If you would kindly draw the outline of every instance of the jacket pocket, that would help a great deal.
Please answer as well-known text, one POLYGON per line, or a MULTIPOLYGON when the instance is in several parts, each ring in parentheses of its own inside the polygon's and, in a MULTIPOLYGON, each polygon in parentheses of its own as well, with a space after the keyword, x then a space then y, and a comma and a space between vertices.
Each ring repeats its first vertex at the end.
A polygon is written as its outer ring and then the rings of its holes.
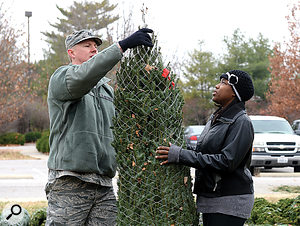
POLYGON ((69 170, 77 172, 83 172, 96 173, 107 176, 112 177, 114 176, 116 167, 115 156, 115 152, 111 145, 112 138, 108 137, 95 133, 87 131, 73 133, 73 134, 66 142, 69 146, 65 149, 64 158, 64 163, 69 170))
POLYGON ((220 193, 221 185, 221 177, 217 174, 210 172, 206 172, 208 171, 203 172, 199 170, 197 170, 196 173, 196 177, 194 189, 194 193, 211 194, 218 194, 220 193))
POLYGON ((80 131, 82 132, 77 132, 72 134, 71 136, 66 138, 63 160, 69 170, 80 172, 98 172, 98 167, 97 150, 101 150, 98 134, 90 132, 84 131, 80 131))
POLYGON ((245 167, 244 169, 244 173, 249 182, 251 182, 252 184, 253 181, 251 173, 249 169, 245 167))

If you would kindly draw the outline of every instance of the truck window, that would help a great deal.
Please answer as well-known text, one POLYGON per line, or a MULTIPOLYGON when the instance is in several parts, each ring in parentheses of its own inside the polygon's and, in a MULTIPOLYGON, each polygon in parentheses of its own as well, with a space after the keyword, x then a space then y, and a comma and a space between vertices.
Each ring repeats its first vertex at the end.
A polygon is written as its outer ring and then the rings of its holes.
POLYGON ((290 134, 294 134, 293 130, 290 125, 287 121, 273 120, 252 120, 252 123, 254 128, 254 132, 257 133, 275 133, 290 134))

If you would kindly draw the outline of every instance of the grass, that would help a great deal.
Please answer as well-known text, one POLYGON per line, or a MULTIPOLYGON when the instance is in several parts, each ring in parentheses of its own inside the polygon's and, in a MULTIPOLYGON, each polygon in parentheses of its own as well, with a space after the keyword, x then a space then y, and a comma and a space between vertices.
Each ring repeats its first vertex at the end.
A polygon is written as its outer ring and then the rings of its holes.
POLYGON ((282 199, 292 199, 296 198, 299 194, 295 193, 288 193, 282 194, 284 193, 280 193, 278 194, 273 194, 259 195, 255 195, 255 198, 263 198, 269 202, 271 203, 275 203, 282 199))
POLYGON ((20 206, 28 211, 30 215, 36 211, 37 210, 41 208, 47 207, 47 201, 43 201, 27 202, 8 202, 10 201, 2 202, 0 200, 0 214, 4 208, 7 204, 19 204, 20 206))
POLYGON ((300 186, 295 186, 281 185, 283 186, 279 186, 272 189, 273 192, 277 192, 276 193, 270 194, 265 194, 255 195, 256 198, 263 198, 272 203, 276 203, 277 202, 281 199, 291 199, 295 198, 300 195, 300 186))
POLYGON ((300 193, 300 186, 294 186, 282 185, 284 186, 280 186, 273 189, 274 192, 280 192, 295 193, 300 193))
POLYGON ((4 150, 0 150, 0 160, 30 160, 37 159, 32 157, 30 156, 24 155, 20 152, 22 151, 15 150, 11 150, 5 149, 4 150))

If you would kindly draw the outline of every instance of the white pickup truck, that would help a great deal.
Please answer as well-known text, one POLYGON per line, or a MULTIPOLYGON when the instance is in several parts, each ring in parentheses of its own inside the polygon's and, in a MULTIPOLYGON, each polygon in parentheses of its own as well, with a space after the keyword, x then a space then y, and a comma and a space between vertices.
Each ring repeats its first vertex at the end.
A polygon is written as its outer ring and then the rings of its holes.
POLYGON ((283 118, 274 116, 250 116, 254 129, 255 134, 254 137, 252 158, 250 171, 254 173, 256 167, 263 167, 269 169, 275 167, 294 167, 294 172, 300 172, 300 136, 296 135, 288 121, 283 118))

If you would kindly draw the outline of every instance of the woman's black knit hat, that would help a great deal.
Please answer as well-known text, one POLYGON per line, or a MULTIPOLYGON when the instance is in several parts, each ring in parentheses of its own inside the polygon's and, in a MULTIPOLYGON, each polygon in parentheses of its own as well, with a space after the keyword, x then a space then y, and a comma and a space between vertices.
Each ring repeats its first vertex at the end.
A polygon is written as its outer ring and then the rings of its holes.
POLYGON ((232 70, 222 75, 221 74, 220 79, 223 78, 227 80, 228 80, 228 82, 232 87, 235 93, 240 101, 248 101, 254 94, 254 88, 252 80, 248 73, 245 72, 240 70, 232 70))

